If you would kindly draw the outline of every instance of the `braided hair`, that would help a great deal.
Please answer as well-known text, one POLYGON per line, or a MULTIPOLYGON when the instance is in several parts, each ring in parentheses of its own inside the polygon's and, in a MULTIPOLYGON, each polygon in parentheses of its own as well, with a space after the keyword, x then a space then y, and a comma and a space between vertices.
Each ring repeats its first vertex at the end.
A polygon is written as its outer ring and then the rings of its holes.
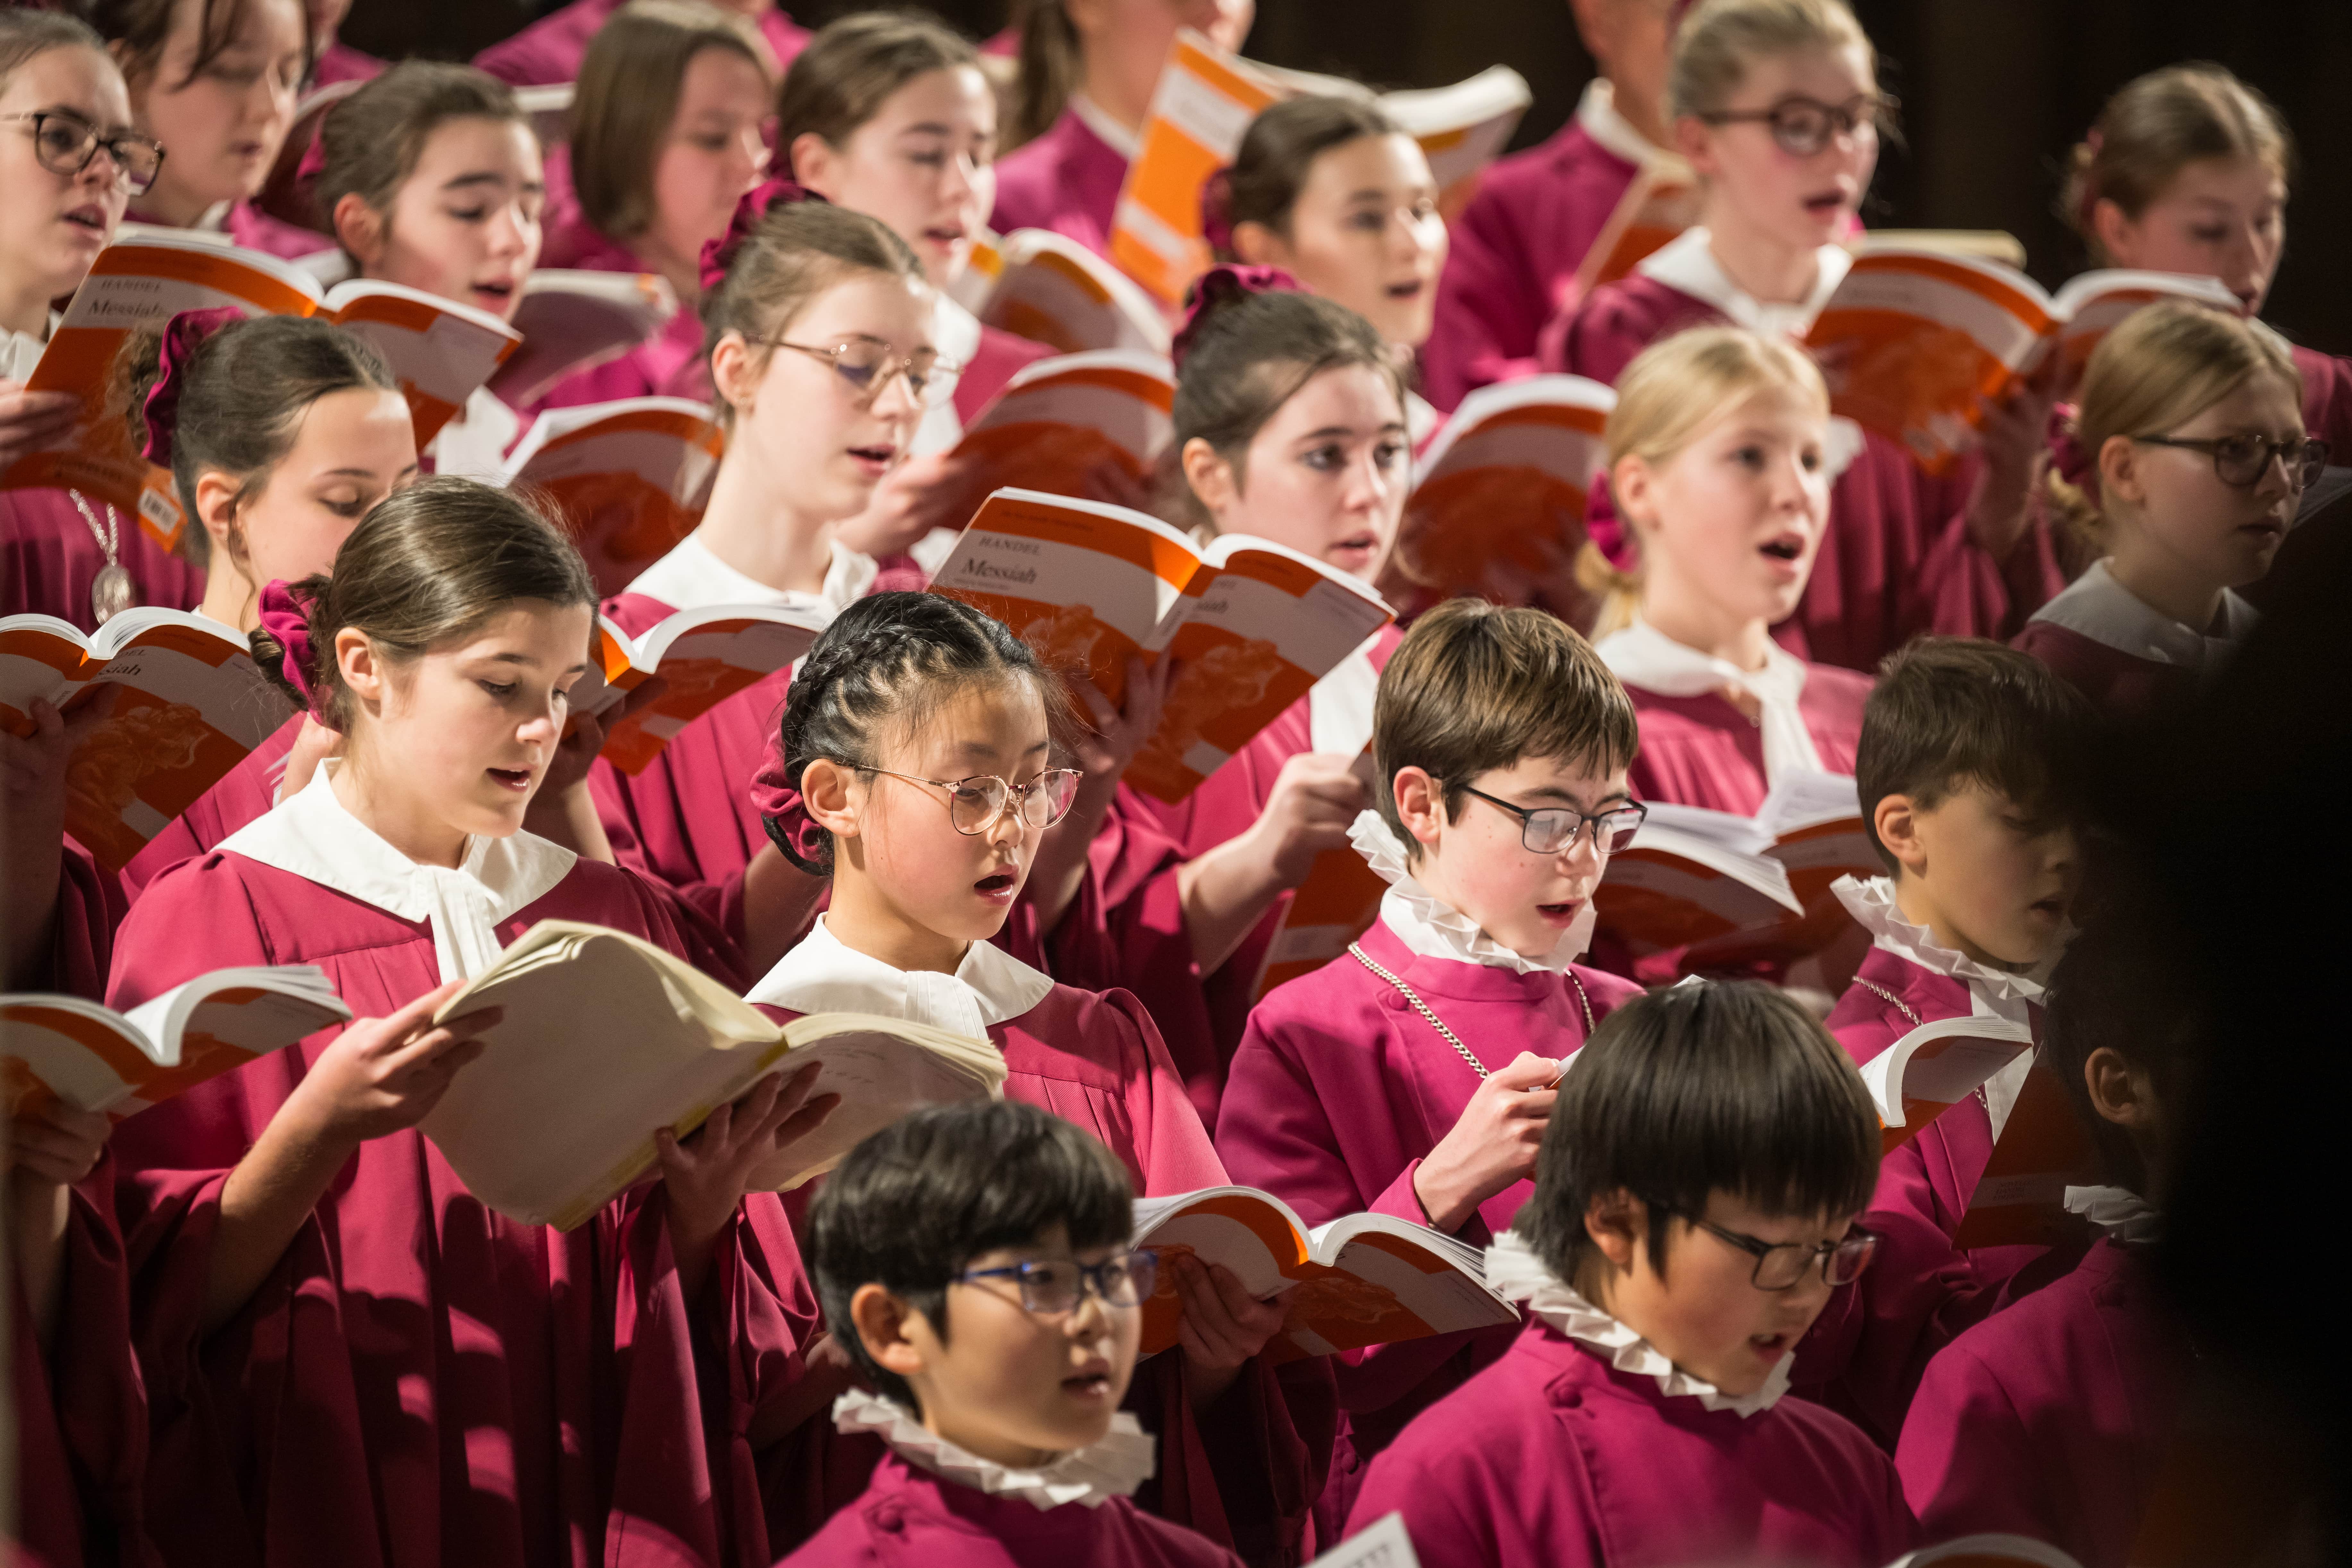
MULTIPOLYGON (((1058 735, 1070 710, 1066 691, 1029 647, 1003 623, 962 601, 932 593, 885 592, 856 600, 830 624, 793 677, 781 722, 781 747, 786 776, 796 788, 809 764, 822 758, 848 768, 874 765, 878 731, 886 721, 918 728, 944 704, 975 685, 1013 680, 1026 681, 1044 701, 1050 729, 1058 735)), ((814 857, 801 852, 774 818, 762 818, 770 837, 790 862, 815 876, 830 876, 834 859, 830 839, 814 857)))

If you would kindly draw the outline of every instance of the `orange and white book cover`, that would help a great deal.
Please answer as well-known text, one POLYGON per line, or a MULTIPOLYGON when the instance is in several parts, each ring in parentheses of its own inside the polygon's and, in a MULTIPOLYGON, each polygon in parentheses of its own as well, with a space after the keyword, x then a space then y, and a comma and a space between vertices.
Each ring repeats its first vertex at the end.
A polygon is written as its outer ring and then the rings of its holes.
POLYGON ((123 1014, 78 996, 39 994, 0 995, 0 1074, 10 1114, 20 1114, 55 1101, 121 1120, 264 1054, 282 1048, 353 1016, 320 969, 308 965, 221 969, 184 984, 123 1014))
POLYGON ((1111 259, 1170 309, 1181 305, 1189 284, 1208 266, 1209 251, 1201 231, 1201 193, 1213 173, 1231 162, 1253 117, 1291 93, 1255 67, 1219 50, 1198 32, 1181 29, 1158 80, 1145 122, 1117 204, 1109 243, 1111 259))
POLYGON ((35 614, 0 618, 0 727, 20 735, 32 732, 29 703, 37 697, 64 710, 108 700, 107 715, 80 742, 67 764, 67 829, 102 867, 116 871, 274 731, 290 713, 289 705, 257 668, 246 641, 230 628, 191 613, 147 605, 122 612, 88 637, 65 621, 35 614))
POLYGON ((1172 438, 1173 370, 1164 355, 1117 351, 1066 354, 1024 365, 975 418, 958 442, 954 458, 975 471, 974 487, 982 492, 1013 488, 1071 496, 1097 493, 1106 468, 1134 487, 1147 483, 1172 438))
POLYGON ((83 401, 84 420, 66 447, 21 457, 0 479, 0 489, 74 487, 132 513, 166 549, 176 542, 184 523, 168 473, 149 464, 132 447, 127 427, 105 395, 117 356, 131 333, 160 326, 181 311, 231 305, 250 314, 323 315, 366 339, 383 356, 409 402, 419 447, 424 447, 521 341, 514 331, 487 312, 386 281, 352 280, 322 294, 315 277, 293 262, 208 240, 146 230, 103 249, 65 310, 26 385, 35 390, 73 392, 83 401))
POLYGON ((522 342, 487 381, 491 391, 513 407, 532 403, 565 377, 619 357, 663 331, 680 308, 672 286, 658 274, 541 268, 527 276, 510 324, 522 342))
POLYGON ((1586 597, 1573 581, 1591 482, 1606 460, 1603 431, 1615 400, 1612 389, 1586 378, 1558 374, 1529 377, 1477 389, 1468 395, 1423 454, 1382 587, 1393 597, 1422 604, 1469 594, 1507 604, 1541 603, 1559 611, 1570 608, 1586 597))
POLYGON ((2036 1045, 2028 1024, 1994 1016, 1965 1016, 1931 1021, 1911 1030, 1861 1068, 1861 1075, 1877 1108, 1883 1128, 1884 1152, 1890 1152, 2036 1045))
MULTIPOLYGON (((1228 1186, 1136 1202, 1133 1245, 1168 1255, 1187 1253, 1231 1269, 1253 1296, 1262 1300, 1286 1290, 1286 1319, 1277 1359, 1296 1359, 1517 1321, 1519 1310, 1487 1289, 1479 1250, 1427 1227, 1383 1215, 1355 1214, 1310 1229, 1281 1199, 1255 1188, 1228 1186)), ((1175 1344, 1181 1310, 1172 1270, 1162 1267, 1159 1289, 1144 1305, 1140 1346, 1147 1355, 1175 1344)))
POLYGON ((698 524, 724 448, 724 437, 709 405, 677 398, 644 397, 548 410, 541 414, 507 463, 511 483, 534 489, 552 500, 606 598, 618 594, 698 524))
POLYGON ((982 323, 1070 353, 1092 351, 1118 351, 1166 356, 1172 336, 1161 304, 1088 248, 1051 231, 1022 228, 1004 237, 995 249, 996 269, 990 291, 975 312, 982 323))
POLYGON ((664 684, 659 695, 611 727, 599 754, 632 776, 642 772, 680 731, 727 699, 798 661, 821 635, 825 622, 812 614, 767 605, 709 605, 672 615, 633 639, 607 617, 599 616, 595 665, 575 688, 572 706, 578 712, 596 714, 608 710, 648 679, 658 675, 664 684))
POLYGON ((2170 298, 2187 299, 2234 314, 2242 312, 2242 301, 2218 278, 2188 274, 2109 268, 2088 271, 2068 281, 2053 297, 2053 312, 2061 321, 2056 338, 2060 363, 2057 384, 2062 395, 2070 395, 2078 388, 2089 357, 2106 332, 2140 307, 2170 298))
POLYGON ((1644 163, 1580 263, 1576 276, 1574 299, 1581 300, 1600 286, 1631 276, 1638 264, 1699 221, 1699 186, 1695 172, 1680 158, 1662 153, 1644 163))
MULTIPOLYGON (((1309 973, 1341 956, 1376 921, 1388 884, 1351 846, 1321 851, 1310 864, 1307 876, 1281 906, 1281 918, 1266 950, 1253 994, 1259 1000, 1277 986, 1309 973)), ((1352 769, 1370 790, 1377 773, 1370 749, 1360 754, 1352 769)))
POLYGON ((945 285, 945 291, 959 305, 979 317, 1004 268, 1003 237, 983 225, 974 233, 964 268, 945 285))
POLYGON ((2096 1150, 2048 1058, 2038 1056, 1995 1139, 1994 1147, 1954 1239, 1961 1248, 2011 1245, 2049 1245, 2076 1228, 2063 1204, 2066 1186, 2100 1182, 2096 1150))
POLYGON ((1024 490, 1001 490, 990 496, 933 579, 932 589, 971 603, 1006 624, 1055 668, 1092 681, 1114 704, 1123 700, 1129 658, 1177 659, 1158 729, 1129 765, 1128 782, 1162 800, 1179 800, 1390 618, 1392 612, 1370 590, 1294 551, 1245 535, 1227 535, 1202 551, 1186 535, 1155 518, 1125 508, 1024 490))

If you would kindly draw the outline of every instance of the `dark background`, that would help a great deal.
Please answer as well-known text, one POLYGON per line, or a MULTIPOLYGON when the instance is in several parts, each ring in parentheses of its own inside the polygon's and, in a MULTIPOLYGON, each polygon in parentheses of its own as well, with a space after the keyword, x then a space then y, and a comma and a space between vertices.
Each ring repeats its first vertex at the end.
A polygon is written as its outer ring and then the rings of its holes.
MULTIPOLYGON (((2265 315, 2292 338, 2339 353, 2352 349, 2352 163, 2336 154, 2352 146, 2352 4, 2335 0, 1855 0, 1858 14, 1885 57, 1884 83, 1902 99, 1903 144, 1885 151, 1865 220, 1873 226, 2003 228, 2024 241, 2035 277, 2053 286, 2084 265, 2079 247, 2053 210, 2060 160, 2115 88, 2143 71, 2186 58, 2218 60, 2252 82, 2282 107, 2304 154, 2290 214, 2289 250, 2265 315)), ((1349 75, 1382 87, 1444 85, 1501 60, 1528 78, 1536 98, 1515 144, 1538 142, 1564 122, 1593 67, 1578 42, 1565 0, 1263 0, 1247 52, 1270 63, 1349 75)), ((395 56, 414 51, 461 58, 511 31, 539 8, 528 0, 357 0, 343 34, 357 47, 395 56)), ((1008 0, 939 0, 932 9, 978 37, 1003 26, 1008 0)), ((862 6, 853 0, 787 0, 794 18, 811 26, 862 6)))

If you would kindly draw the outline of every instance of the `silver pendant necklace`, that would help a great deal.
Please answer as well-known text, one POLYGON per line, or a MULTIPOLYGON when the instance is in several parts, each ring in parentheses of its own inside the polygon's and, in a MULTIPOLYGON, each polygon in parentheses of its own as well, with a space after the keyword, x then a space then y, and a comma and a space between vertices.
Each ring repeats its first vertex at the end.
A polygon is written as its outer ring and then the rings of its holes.
POLYGON ((137 604, 131 576, 118 560, 121 517, 110 504, 106 506, 107 523, 102 527, 83 496, 77 489, 67 490, 105 556, 105 563, 94 578, 91 589, 91 605, 96 623, 101 626, 116 615, 137 604))

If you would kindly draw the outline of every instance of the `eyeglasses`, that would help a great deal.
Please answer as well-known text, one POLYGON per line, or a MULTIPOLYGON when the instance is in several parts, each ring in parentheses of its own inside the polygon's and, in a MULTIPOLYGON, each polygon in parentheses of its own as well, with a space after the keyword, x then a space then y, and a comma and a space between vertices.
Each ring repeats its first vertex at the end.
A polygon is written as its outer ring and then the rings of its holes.
POLYGON ((2186 438, 2160 436, 2143 436, 2131 438, 2141 443, 2200 451, 2211 457, 2217 476, 2225 485, 2248 489, 2258 486, 2274 459, 2282 464, 2290 488, 2298 493, 2316 480, 2326 465, 2330 448, 2327 442, 2311 437, 2274 441, 2250 433, 2210 438, 2186 438))
POLYGON ((1834 134, 1853 135, 1865 124, 1874 129, 1896 108, 1897 100, 1889 94, 1864 94, 1836 106, 1802 95, 1790 95, 1761 110, 1710 112, 1696 117, 1708 125, 1750 122, 1766 123, 1773 141, 1783 151, 1796 157, 1811 157, 1826 149, 1834 134))
POLYGON ((860 335, 827 348, 777 340, 759 340, 772 347, 792 350, 825 362, 867 402, 878 397, 893 377, 903 374, 914 400, 927 407, 941 405, 950 398, 960 378, 961 366, 941 362, 934 350, 923 349, 900 359, 888 342, 860 335))
POLYGON ((1852 1282, 1867 1268, 1878 1243, 1877 1234, 1853 1226, 1842 1239, 1811 1245, 1798 1243, 1769 1243, 1662 1205, 1653 1205, 1681 1217, 1725 1243, 1755 1257, 1750 1283, 1764 1291, 1785 1291, 1800 1284, 1818 1261, 1825 1282, 1833 1288, 1852 1282))
POLYGON ((1533 853, 1549 856, 1564 853, 1575 842, 1580 831, 1590 823, 1594 844, 1606 855, 1629 847, 1646 817, 1646 807, 1635 802, 1590 816, 1567 808, 1524 809, 1465 784, 1463 792, 1521 820, 1523 846, 1533 853))
POLYGON ((1111 1308, 1135 1308, 1155 1291, 1159 1256, 1150 1249, 1140 1249, 1109 1257, 1094 1265, 1081 1265, 1074 1259, 1032 1260, 998 1268, 966 1270, 955 1277, 957 1282, 968 1283, 981 1279, 1009 1278, 1017 1280, 1022 1306, 1029 1312, 1052 1315, 1074 1310, 1089 1290, 1111 1308))
POLYGON ((995 775, 976 775, 955 781, 928 779, 880 768, 860 766, 859 771, 878 773, 949 791, 948 807, 952 824, 959 832, 972 837, 987 833, 1009 809, 1025 827, 1041 828, 1051 826, 1067 814, 1083 774, 1078 769, 1048 769, 1028 784, 1016 786, 995 775))
POLYGON ((119 182, 133 194, 146 192, 158 175, 165 155, 162 142, 131 132, 105 132, 79 115, 62 111, 37 111, 0 117, 12 121, 30 121, 37 160, 51 173, 78 177, 102 150, 114 163, 119 182))

